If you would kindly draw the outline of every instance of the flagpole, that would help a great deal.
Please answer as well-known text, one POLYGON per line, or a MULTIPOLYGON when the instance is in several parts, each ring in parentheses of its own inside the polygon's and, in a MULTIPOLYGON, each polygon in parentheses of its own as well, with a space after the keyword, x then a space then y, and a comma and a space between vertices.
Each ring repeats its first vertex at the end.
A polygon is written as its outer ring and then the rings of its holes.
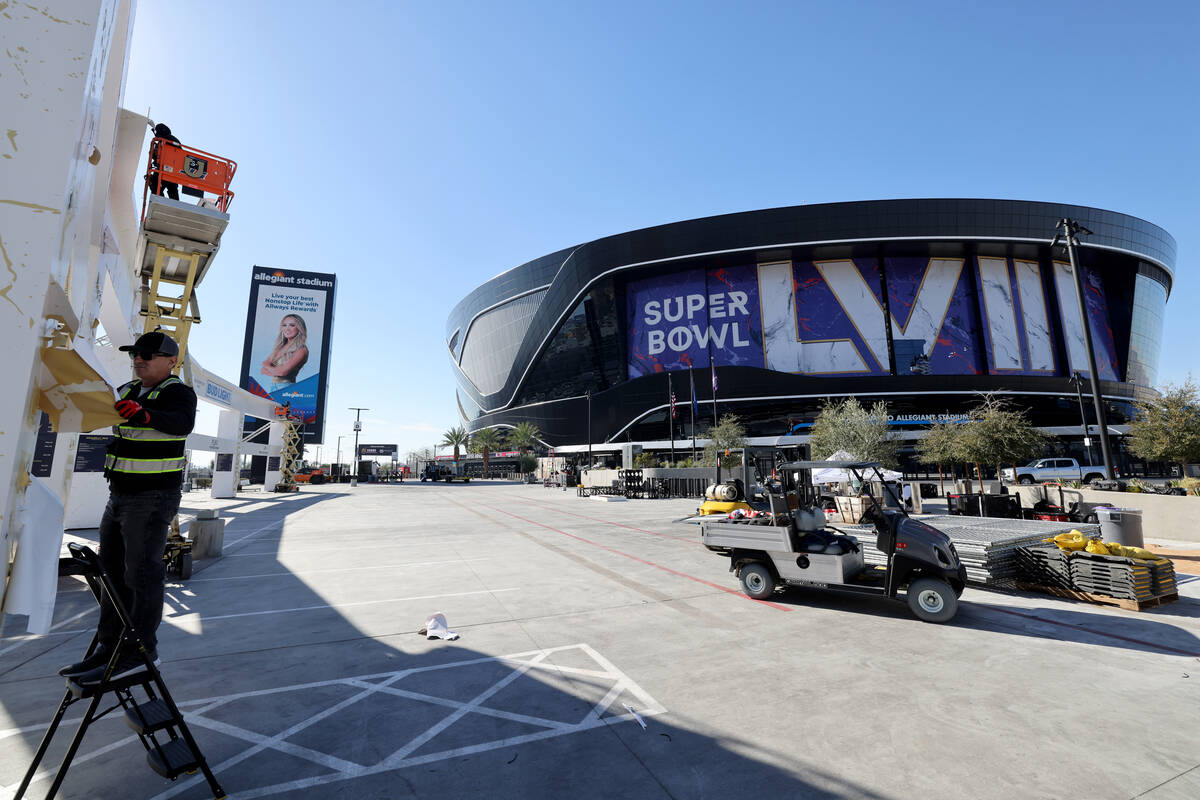
POLYGON ((713 406, 714 420, 714 427, 718 425, 717 394, 718 383, 715 369, 715 362, 712 361, 710 355, 710 367, 712 375, 713 406))
POLYGON ((692 449, 692 460, 695 461, 696 457, 696 444, 695 421, 697 400, 696 397, 694 381, 694 367, 689 367, 689 376, 691 392, 691 427, 692 449))
POLYGON ((668 421, 670 433, 671 466, 675 467, 674 421, 675 415, 675 397, 673 389, 672 375, 668 374, 669 390, 669 410, 668 421))

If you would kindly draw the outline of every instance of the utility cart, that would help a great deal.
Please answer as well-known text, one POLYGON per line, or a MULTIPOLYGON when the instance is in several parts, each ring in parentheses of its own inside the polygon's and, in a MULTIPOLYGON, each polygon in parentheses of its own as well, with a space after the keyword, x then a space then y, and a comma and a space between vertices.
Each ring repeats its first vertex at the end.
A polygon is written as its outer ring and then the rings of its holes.
POLYGON ((923 522, 910 518, 897 497, 896 508, 885 508, 869 488, 876 482, 883 491, 892 491, 876 462, 840 461, 799 461, 782 464, 776 472, 782 477, 767 484, 767 496, 772 512, 770 516, 738 520, 712 518, 701 521, 701 541, 709 550, 730 559, 730 569, 739 579, 744 592, 753 599, 766 600, 779 588, 798 586, 896 599, 902 593, 915 617, 927 622, 946 622, 954 616, 967 579, 966 569, 948 537, 923 522), (887 565, 866 566, 857 538, 827 530, 818 494, 812 482, 813 470, 845 470, 846 476, 866 490, 863 520, 875 526, 878 550, 887 557, 887 565))

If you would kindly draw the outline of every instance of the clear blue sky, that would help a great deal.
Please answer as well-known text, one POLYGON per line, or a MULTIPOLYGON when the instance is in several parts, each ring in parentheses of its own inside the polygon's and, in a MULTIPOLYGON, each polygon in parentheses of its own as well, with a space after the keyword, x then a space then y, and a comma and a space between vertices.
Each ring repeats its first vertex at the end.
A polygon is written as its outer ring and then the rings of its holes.
POLYGON ((1194 309, 1200 304, 1198 122, 1200 2, 782 2, 694 3, 672 2, 299 2, 144 0, 138 6, 124 105, 169 124, 184 142, 238 160, 232 221, 199 297, 204 318, 190 345, 205 366, 236 380, 252 264, 337 273, 339 280, 324 458, 331 460, 337 435, 351 433, 354 406, 365 406, 362 442, 397 442, 403 452, 434 444, 458 419, 444 335, 447 313, 471 288, 506 269, 560 248, 619 232, 706 215, 796 204, 906 197, 987 197, 1078 203, 1140 216, 1169 230, 1180 244, 1175 287, 1168 303, 1159 379, 1178 381, 1200 369, 1194 309))

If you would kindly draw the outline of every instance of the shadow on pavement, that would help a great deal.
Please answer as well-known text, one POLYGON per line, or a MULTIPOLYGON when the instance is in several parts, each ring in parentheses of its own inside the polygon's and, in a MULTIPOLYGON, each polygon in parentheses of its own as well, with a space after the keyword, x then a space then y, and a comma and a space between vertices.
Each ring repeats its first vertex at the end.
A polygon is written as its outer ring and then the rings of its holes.
MULTIPOLYGON (((960 603, 958 614, 946 625, 1000 634, 1021 636, 1172 655, 1200 656, 1200 639, 1190 632, 1152 617, 1162 615, 1191 617, 1200 616, 1200 602, 1188 598, 1140 612, 1136 618, 1123 614, 1058 607, 1031 608, 1005 605, 993 601, 1006 597, 1004 592, 988 592, 988 602, 972 602, 969 594, 960 603)), ((791 587, 771 600, 776 603, 914 620, 905 603, 876 598, 837 594, 795 587, 791 587)), ((1021 594, 1027 597, 1039 597, 1031 594, 1021 594)))
MULTIPOLYGON (((494 602, 497 589, 473 584, 466 572, 447 582, 428 548, 429 528, 394 517, 362 526, 355 519, 366 509, 386 509, 367 493, 356 495, 353 519, 345 495, 334 491, 277 500, 265 496, 222 509, 222 515, 267 502, 227 523, 223 558, 201 566, 189 581, 170 584, 160 642, 163 675, 224 790, 233 797, 394 798, 488 797, 661 798, 748 796, 761 793, 792 798, 887 800, 886 796, 801 760, 792 752, 766 750, 756 743, 684 728, 632 677, 587 644, 482 650, 413 634, 412 609, 446 608, 451 621, 494 602), (300 511, 311 518, 301 525, 282 525, 300 511), (309 584, 323 579, 321 593, 309 584)), ((55 632, 41 637, 12 636, 0 641, 0 794, 7 797, 18 783, 64 690, 56 669, 84 651, 95 621, 94 604, 74 580, 63 580, 55 632)), ((93 726, 65 781, 63 796, 109 798, 211 797, 199 775, 168 784, 148 769, 141 746, 116 713, 93 726)), ((66 747, 82 709, 74 706, 64 724, 29 795, 40 798, 66 747)), ((503 636, 483 624, 468 631, 476 641, 503 636)))

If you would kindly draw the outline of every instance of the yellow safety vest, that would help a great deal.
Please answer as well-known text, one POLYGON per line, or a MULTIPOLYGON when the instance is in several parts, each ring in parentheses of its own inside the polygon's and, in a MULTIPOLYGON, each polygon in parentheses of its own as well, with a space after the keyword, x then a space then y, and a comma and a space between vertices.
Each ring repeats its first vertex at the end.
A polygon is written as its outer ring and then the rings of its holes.
MULTIPOLYGON (((105 460, 105 474, 118 473, 126 475, 161 475, 173 473, 181 476, 186 464, 186 436, 178 436, 162 432, 153 428, 124 423, 113 427, 114 442, 105 460)), ((171 385, 182 382, 178 377, 170 376, 157 385, 146 397, 147 402, 156 400, 161 390, 171 385)), ((140 386, 140 382, 134 381, 124 387, 120 399, 126 399, 140 386)))

